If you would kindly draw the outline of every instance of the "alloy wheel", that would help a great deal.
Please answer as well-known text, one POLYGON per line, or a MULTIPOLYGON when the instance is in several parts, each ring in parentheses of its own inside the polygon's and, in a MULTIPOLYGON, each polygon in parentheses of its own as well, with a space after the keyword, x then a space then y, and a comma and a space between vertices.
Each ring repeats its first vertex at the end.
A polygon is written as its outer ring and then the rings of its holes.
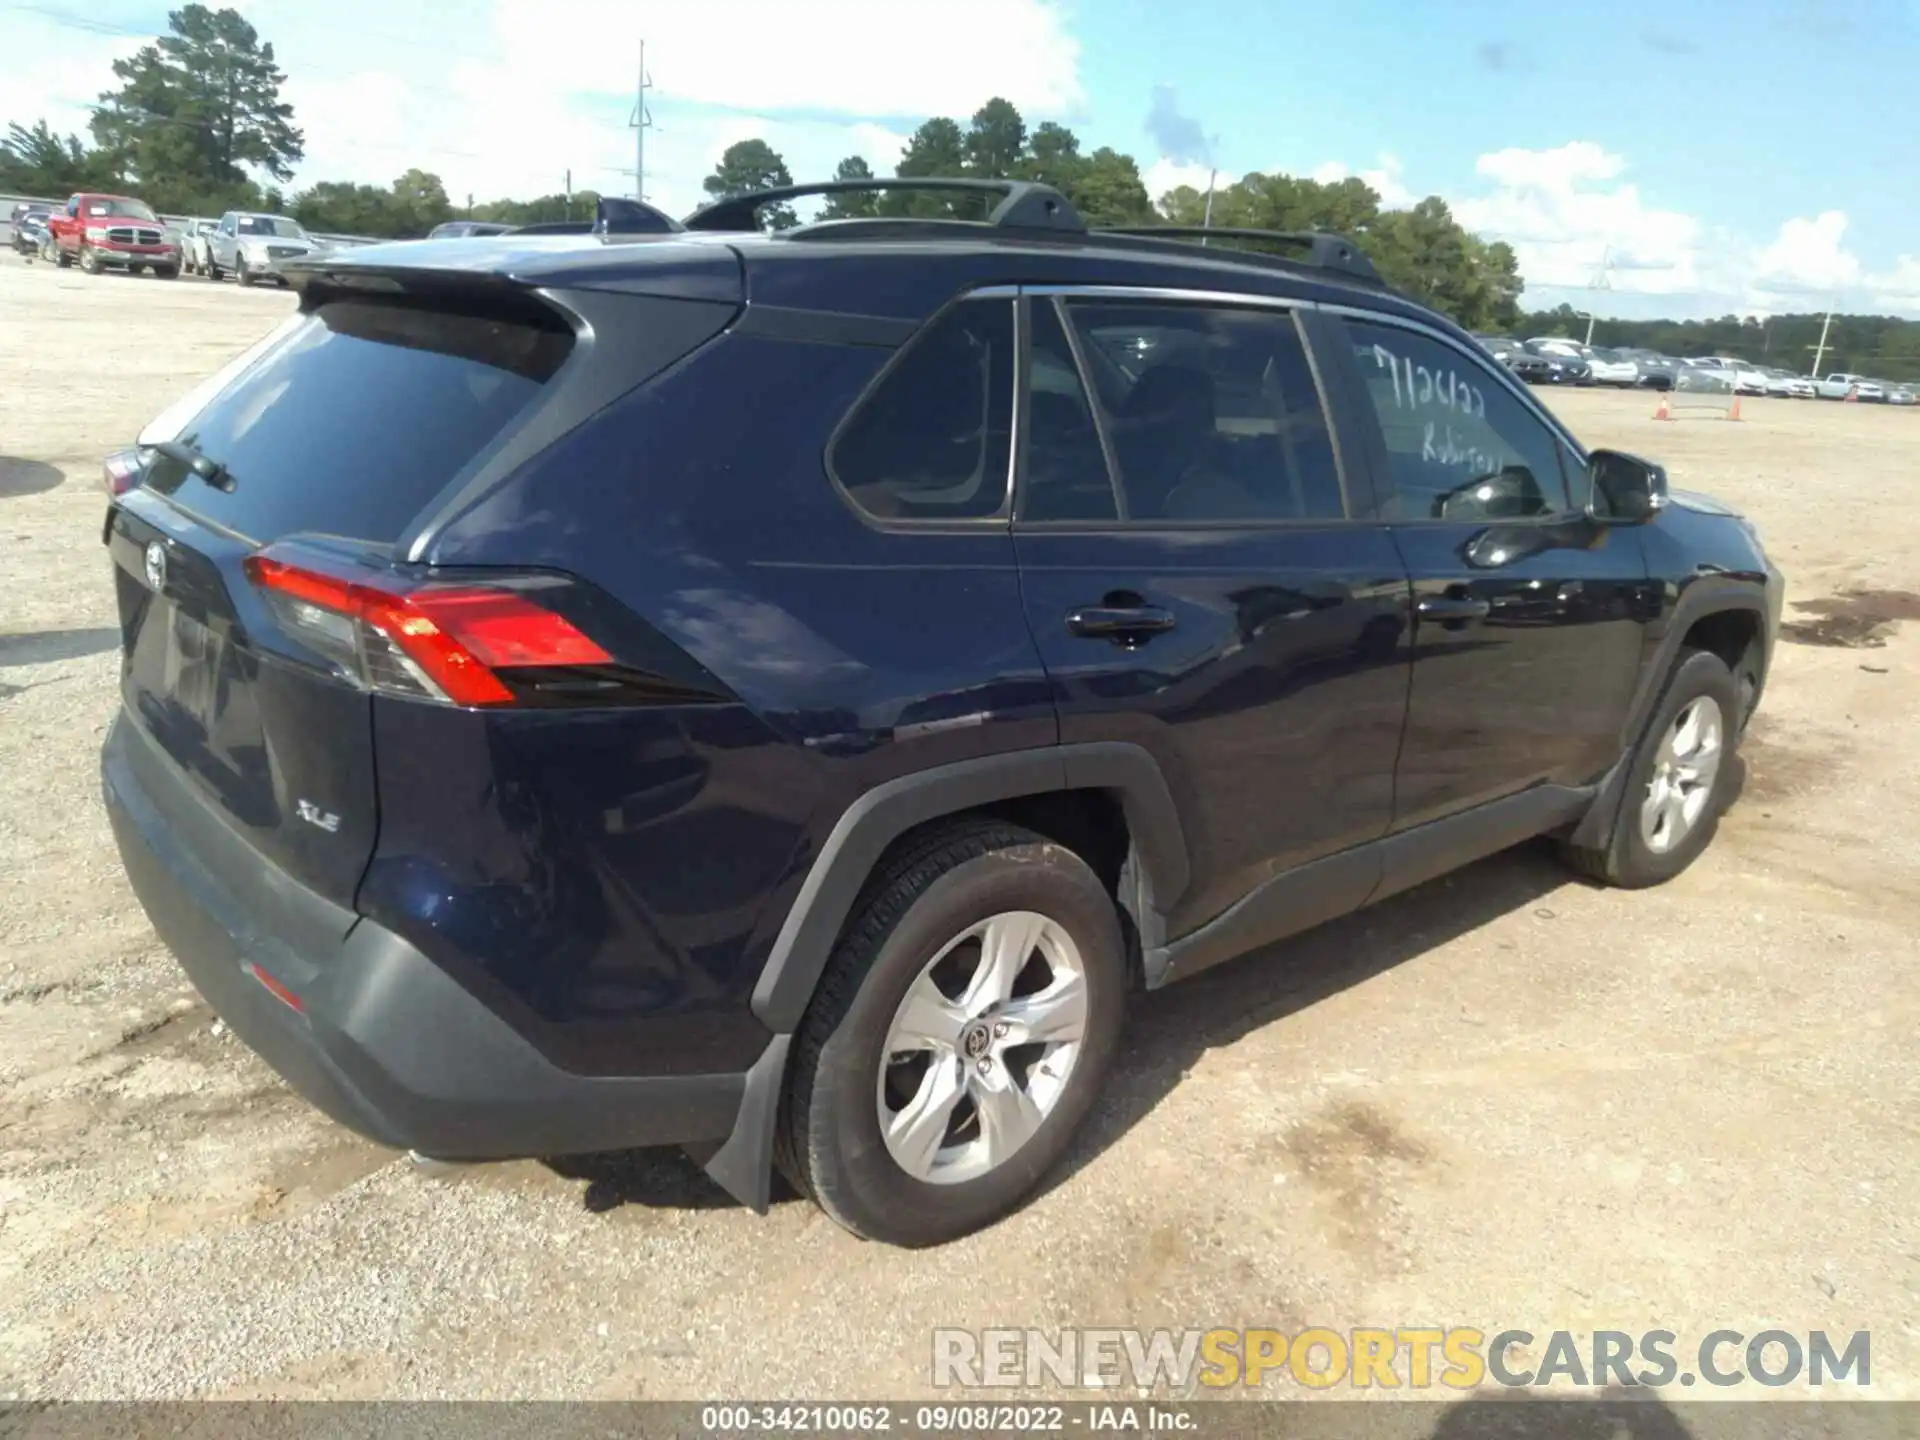
POLYGON ((950 1184, 974 1179, 997 1168, 1029 1141, 1060 1102, 1085 1039, 1089 1017, 1087 972, 1078 948, 1062 925, 1033 911, 997 913, 952 938, 924 968, 901 1001, 888 1030, 876 1095, 880 1128, 890 1155, 907 1174, 927 1183, 950 1184))
POLYGON ((1664 854, 1683 841, 1695 828, 1710 802, 1724 753, 1724 718, 1718 701, 1702 694, 1683 707, 1662 739, 1640 814, 1641 837, 1654 854, 1664 854))

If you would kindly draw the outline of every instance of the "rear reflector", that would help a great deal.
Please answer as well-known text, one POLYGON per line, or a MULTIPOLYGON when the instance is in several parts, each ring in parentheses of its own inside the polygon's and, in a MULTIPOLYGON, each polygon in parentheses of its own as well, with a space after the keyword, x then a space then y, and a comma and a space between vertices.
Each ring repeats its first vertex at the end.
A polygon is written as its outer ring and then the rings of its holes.
POLYGON ((304 1014, 304 1005, 300 997, 255 963, 248 962, 246 968, 253 976, 270 994, 296 1012, 304 1014))
POLYGON ((277 546, 248 557, 243 566, 251 582, 261 589, 288 632, 331 659, 367 689, 464 706, 512 705, 517 696, 494 671, 514 667, 558 668, 612 664, 612 656, 569 621, 512 590, 468 584, 410 584, 396 577, 348 578, 302 556, 298 564, 277 546))

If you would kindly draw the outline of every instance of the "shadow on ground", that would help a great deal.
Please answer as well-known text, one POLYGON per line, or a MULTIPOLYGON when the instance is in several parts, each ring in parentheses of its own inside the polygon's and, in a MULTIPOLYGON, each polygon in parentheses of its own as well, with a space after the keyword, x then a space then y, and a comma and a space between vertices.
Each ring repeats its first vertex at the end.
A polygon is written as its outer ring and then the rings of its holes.
POLYGON ((77 629, 53 630, 0 636, 0 668, 45 664, 83 658, 117 649, 121 642, 121 631, 115 627, 93 627, 77 629))
POLYGON ((1691 1440, 1692 1433, 1672 1407, 1643 1393, 1611 1389, 1594 1398, 1536 1398, 1528 1396, 1494 1399, 1468 1399, 1447 1405, 1430 1440, 1691 1440))
MULTIPOLYGON (((1158 1107, 1210 1049, 1222 1047, 1516 910, 1537 905, 1550 893, 1575 880, 1543 841, 1506 851, 1379 904, 1232 961, 1192 980, 1132 999, 1120 1057, 1087 1124, 1041 1191, 1050 1190, 1092 1161, 1158 1107)), ((734 1203, 692 1160, 678 1150, 648 1150, 544 1161, 557 1175, 588 1182, 582 1201, 590 1211, 608 1211, 623 1205, 706 1209, 734 1203)), ((775 1203, 795 1198, 792 1190, 776 1177, 775 1203)))
POLYGON ((45 462, 0 455, 0 498, 11 498, 44 492, 60 486, 66 477, 61 469, 45 462))

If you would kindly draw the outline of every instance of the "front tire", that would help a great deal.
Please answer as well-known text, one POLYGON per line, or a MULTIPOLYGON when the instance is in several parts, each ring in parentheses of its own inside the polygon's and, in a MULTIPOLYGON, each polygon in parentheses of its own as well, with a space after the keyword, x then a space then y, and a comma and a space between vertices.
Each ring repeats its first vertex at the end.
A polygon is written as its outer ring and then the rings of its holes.
POLYGON ((254 283, 254 277, 243 256, 237 263, 235 274, 237 282, 242 288, 250 288, 254 283))
POLYGON ((1018 826, 982 821, 942 828, 909 848, 871 880, 829 964, 797 1036, 776 1149, 779 1168, 837 1222, 863 1237, 912 1248, 951 1241, 1003 1218, 1030 1195, 1070 1142, 1097 1094, 1117 1048, 1129 973, 1115 902, 1079 855, 1018 826))
POLYGON ((1740 685, 1723 660, 1710 652, 1686 649, 1633 756, 1625 795, 1609 845, 1602 849, 1561 845, 1568 864, 1591 879, 1620 888, 1644 888, 1671 880, 1693 863, 1712 841, 1737 768, 1729 763, 1745 721, 1740 685))
POLYGON ((101 274, 103 268, 96 253, 91 246, 82 245, 80 252, 79 260, 80 268, 87 274, 95 276, 101 274))

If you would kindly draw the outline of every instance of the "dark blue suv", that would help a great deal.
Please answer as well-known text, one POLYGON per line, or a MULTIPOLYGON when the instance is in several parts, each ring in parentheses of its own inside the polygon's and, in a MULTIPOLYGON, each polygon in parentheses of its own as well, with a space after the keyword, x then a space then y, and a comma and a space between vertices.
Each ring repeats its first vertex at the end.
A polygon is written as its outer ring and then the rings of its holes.
POLYGON ((1535 835, 1552 835, 1586 875, 1629 887, 1672 877, 1710 842, 1777 629, 1782 585, 1746 521, 1626 454, 1588 450, 1454 324, 1388 290, 1355 247, 1333 236, 1093 232, 1042 186, 917 182, 942 213, 756 231, 756 206, 834 187, 803 187, 714 204, 682 223, 625 226, 611 209, 593 235, 410 242, 290 265, 300 313, 157 421, 110 471, 107 529, 124 635, 123 705, 103 751, 105 793, 126 869, 155 926, 230 1026, 321 1109, 374 1140, 452 1161, 680 1144, 742 1202, 764 1207, 775 1167, 857 1233, 906 1245, 945 1241, 1007 1213, 1058 1158, 1107 1079, 1128 999, 1535 835))

